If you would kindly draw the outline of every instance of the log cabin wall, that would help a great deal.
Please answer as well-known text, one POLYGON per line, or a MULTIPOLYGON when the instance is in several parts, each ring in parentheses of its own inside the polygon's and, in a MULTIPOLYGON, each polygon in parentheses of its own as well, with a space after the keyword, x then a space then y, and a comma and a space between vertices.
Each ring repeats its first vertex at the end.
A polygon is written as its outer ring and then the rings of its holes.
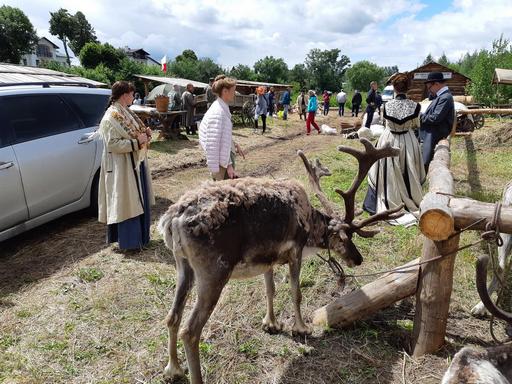
POLYGON ((435 62, 431 62, 419 67, 413 71, 409 72, 410 86, 407 96, 414 101, 419 102, 428 97, 426 87, 424 83, 429 72, 436 72, 451 73, 451 78, 446 79, 446 84, 454 96, 462 96, 466 95, 466 88, 470 81, 469 78, 447 67, 435 62))

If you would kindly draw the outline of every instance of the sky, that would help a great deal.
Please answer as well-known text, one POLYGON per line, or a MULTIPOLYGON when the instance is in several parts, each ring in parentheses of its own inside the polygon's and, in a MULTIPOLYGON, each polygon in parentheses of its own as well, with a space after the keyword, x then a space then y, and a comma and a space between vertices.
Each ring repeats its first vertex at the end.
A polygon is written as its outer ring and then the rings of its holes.
POLYGON ((367 59, 381 66, 397 65, 401 71, 417 68, 430 52, 435 58, 445 53, 450 60, 458 60, 464 53, 490 47, 492 42, 502 34, 507 38, 512 38, 512 0, 323 0, 185 0, 4 0, 2 4, 18 7, 28 16, 40 36, 45 36, 62 48, 62 43, 48 32, 49 13, 65 7, 71 14, 81 10, 95 29, 99 40, 118 47, 143 48, 158 62, 166 54, 170 60, 185 49, 193 49, 199 57, 210 57, 223 66, 228 68, 239 63, 251 66, 259 59, 267 56, 282 57, 290 67, 303 61, 311 48, 328 49, 337 48, 354 62, 367 59))

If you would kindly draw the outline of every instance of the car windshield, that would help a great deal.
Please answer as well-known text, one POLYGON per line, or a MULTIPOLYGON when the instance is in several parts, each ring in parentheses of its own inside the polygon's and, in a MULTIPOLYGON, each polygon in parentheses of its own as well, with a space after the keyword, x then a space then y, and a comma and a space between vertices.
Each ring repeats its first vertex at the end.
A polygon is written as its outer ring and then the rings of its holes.
POLYGON ((386 90, 387 89, 383 90, 383 95, 388 96, 393 96, 393 90, 388 89, 386 90))

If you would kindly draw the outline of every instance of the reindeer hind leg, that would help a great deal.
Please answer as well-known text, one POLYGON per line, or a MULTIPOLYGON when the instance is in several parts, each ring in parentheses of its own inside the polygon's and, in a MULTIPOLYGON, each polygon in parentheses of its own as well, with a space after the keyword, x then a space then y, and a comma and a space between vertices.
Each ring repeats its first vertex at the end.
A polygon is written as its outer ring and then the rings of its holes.
POLYGON ((177 354, 177 336, 187 298, 193 284, 194 277, 194 273, 187 260, 177 255, 176 260, 176 267, 178 280, 173 305, 166 318, 169 336, 168 337, 168 343, 169 361, 164 370, 164 378, 167 380, 173 380, 184 376, 184 371, 180 366, 177 354))

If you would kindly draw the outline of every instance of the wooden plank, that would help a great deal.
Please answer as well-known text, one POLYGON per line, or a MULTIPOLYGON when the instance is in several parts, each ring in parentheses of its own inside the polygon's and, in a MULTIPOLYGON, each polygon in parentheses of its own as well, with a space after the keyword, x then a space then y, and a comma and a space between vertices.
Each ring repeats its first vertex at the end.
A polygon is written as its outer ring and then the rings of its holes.
POLYGON ((333 302, 323 307, 316 310, 313 314, 313 324, 323 326, 329 326, 344 327, 349 325, 358 320, 364 319, 378 311, 388 307, 396 302, 412 295, 416 292, 418 278, 419 266, 413 264, 419 263, 419 257, 403 266, 405 270, 386 274, 361 288, 344 295, 333 302))

